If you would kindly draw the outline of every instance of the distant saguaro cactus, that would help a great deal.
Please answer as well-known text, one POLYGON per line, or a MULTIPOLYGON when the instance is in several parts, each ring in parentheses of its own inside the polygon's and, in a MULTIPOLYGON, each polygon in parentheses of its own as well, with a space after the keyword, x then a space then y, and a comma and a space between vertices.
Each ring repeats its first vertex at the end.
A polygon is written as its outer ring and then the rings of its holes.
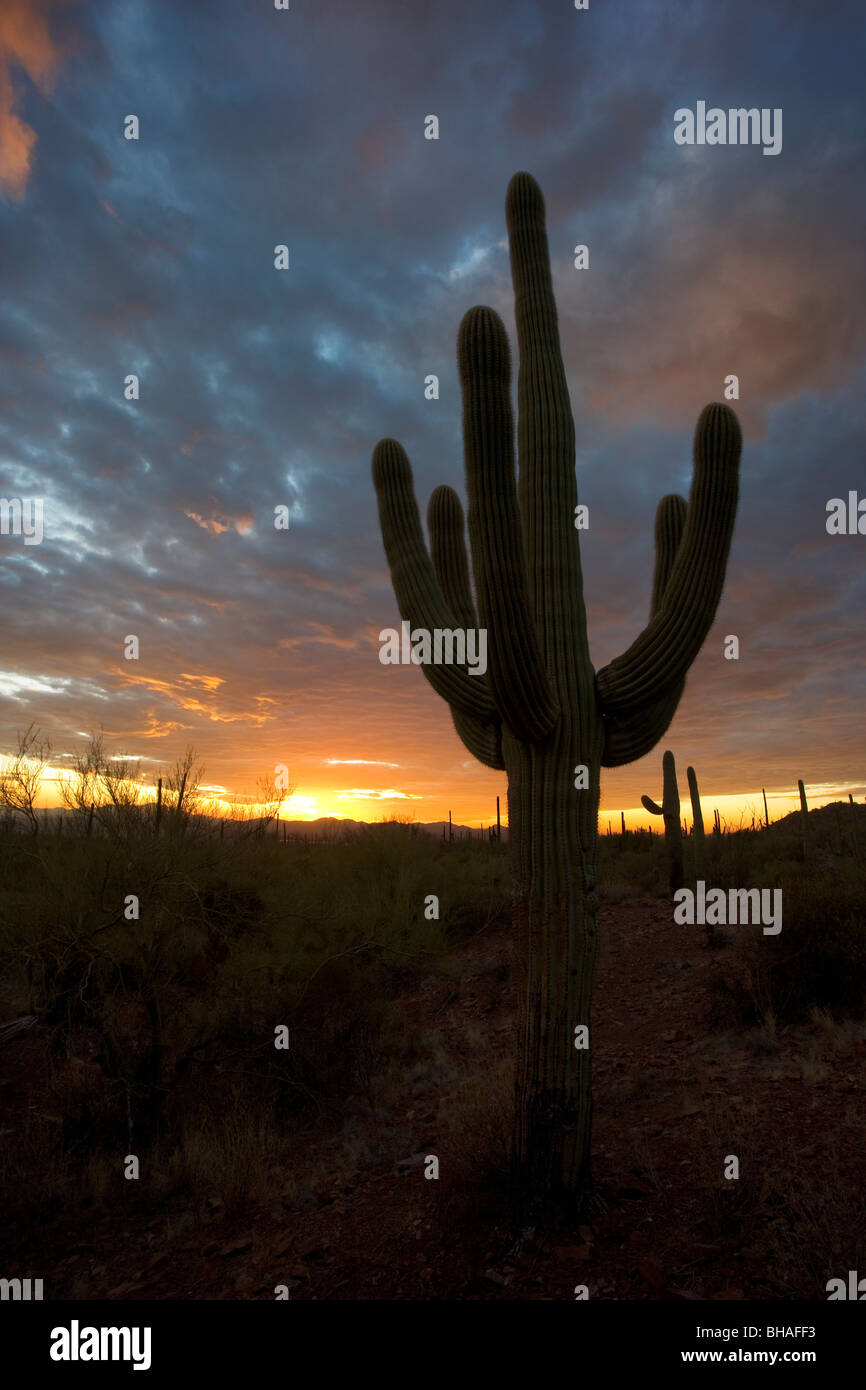
POLYGON ((853 857, 858 861, 860 857, 857 813, 853 795, 849 793, 849 799, 851 823, 851 840, 853 857))
POLYGON ((693 818, 693 831, 696 877, 702 879, 704 870, 704 858, 705 830, 699 792, 696 775, 694 768, 690 765, 687 769, 687 777, 690 794, 693 818))
POLYGON ((641 799, 644 808, 654 815, 663 816, 669 873, 669 890, 672 895, 683 887, 684 878, 682 826, 680 820, 680 801, 674 755, 668 750, 663 753, 663 800, 661 806, 644 794, 641 799))
POLYGON ((515 479, 509 343, 501 318, 487 306, 472 307, 462 319, 458 337, 470 537, 478 612, 471 594, 461 502, 449 486, 435 489, 428 510, 432 554, 426 550, 408 456, 399 442, 387 437, 375 446, 372 463, 384 545, 400 613, 415 631, 479 627, 487 631, 488 672, 482 676, 456 664, 422 664, 424 675, 450 706, 457 733, 480 762, 508 773, 508 814, 517 984, 517 1055, 514 1154, 518 1210, 569 1203, 589 1182, 591 1111, 589 1023, 597 938, 596 864, 601 766, 622 766, 650 752, 671 723, 689 670, 713 621, 722 590, 737 503, 741 434, 735 414, 723 403, 704 407, 694 435, 694 473, 689 503, 676 495, 662 498, 656 516, 656 561, 649 623, 626 652, 596 674, 590 662, 576 519, 575 434, 560 346, 541 190, 530 174, 518 173, 510 181, 506 204, 519 350, 518 427, 519 480, 515 479))
POLYGON ((803 781, 800 778, 798 785, 800 800, 800 809, 802 849, 802 861, 806 864, 808 857, 808 840, 809 836, 808 821, 808 807, 805 789, 803 781))

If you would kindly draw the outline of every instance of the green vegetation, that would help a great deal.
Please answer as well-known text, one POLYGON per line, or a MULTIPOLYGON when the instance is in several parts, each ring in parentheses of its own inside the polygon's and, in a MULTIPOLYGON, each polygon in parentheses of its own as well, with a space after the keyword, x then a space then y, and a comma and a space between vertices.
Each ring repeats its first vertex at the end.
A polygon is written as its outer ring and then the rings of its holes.
MULTIPOLYGON (((27 1083, 7 1082, 5 1132, 0 1138, 0 1184, 10 1219, 24 1207, 49 1212, 70 1201, 106 1203, 122 1194, 117 1153, 147 1156, 150 1198, 174 1191, 206 1192, 205 1172, 216 1173, 226 1204, 254 1198, 281 1143, 307 1124, 336 1125, 348 1095, 376 1104, 382 1090, 411 1073, 417 1042, 394 1005, 432 973, 447 981, 459 968, 454 955, 467 937, 508 919, 509 868, 504 846, 487 840, 446 843, 403 824, 376 824, 345 844, 307 847, 260 836, 253 825, 219 843, 207 822, 191 817, 172 834, 132 833, 135 816, 152 818, 152 807, 119 807, 88 836, 86 823, 37 835, 0 831, 0 970, 3 1020, 20 1020, 3 1050, 4 1063, 26 1070, 27 1083), (290 1049, 274 1048, 274 1028, 290 1028, 290 1049), (439 920, 424 915, 431 894, 439 898, 439 920), (125 916, 132 894, 139 898, 139 918, 125 916)), ((808 1020, 817 1008, 833 1019, 862 1018, 866 994, 865 869, 848 839, 839 843, 833 807, 810 813, 813 863, 802 865, 799 812, 768 830, 736 829, 706 841, 706 881, 718 887, 782 887, 785 925, 777 938, 747 926, 722 932, 713 975, 725 1026, 743 1028, 808 1020)), ((601 837, 599 858, 600 900, 613 914, 621 901, 667 896, 667 856, 660 836, 601 837)), ((489 1110, 497 1135, 510 1088, 497 1082, 497 1101, 489 1110)), ((671 958, 676 958, 679 930, 671 926, 671 958)))
POLYGON ((344 1096, 365 1088, 382 1062, 400 1061, 412 1042, 395 1034, 390 1001, 407 983, 442 965, 453 942, 492 923, 507 911, 507 873, 504 847, 489 840, 448 845, 398 824, 376 824, 347 844, 309 848, 260 836, 252 825, 219 842, 212 824, 189 817, 164 819, 160 837, 153 835, 153 806, 119 806, 103 814, 98 831, 87 834, 87 823, 34 837, 0 830, 0 1019, 32 1016, 36 1025, 8 1044, 7 1061, 26 1056, 39 1106, 0 1138, 0 1169, 7 1208, 67 1197, 92 1180, 101 1191, 107 1154, 116 1179, 118 1151, 158 1155, 165 1183, 193 1178, 196 1161, 221 1132, 220 1149, 265 1151, 303 1114, 338 1108, 344 1096), (288 1051, 274 1048, 274 1029, 281 1024, 291 1029, 288 1051), (430 894, 439 897, 439 920, 424 916, 430 894))

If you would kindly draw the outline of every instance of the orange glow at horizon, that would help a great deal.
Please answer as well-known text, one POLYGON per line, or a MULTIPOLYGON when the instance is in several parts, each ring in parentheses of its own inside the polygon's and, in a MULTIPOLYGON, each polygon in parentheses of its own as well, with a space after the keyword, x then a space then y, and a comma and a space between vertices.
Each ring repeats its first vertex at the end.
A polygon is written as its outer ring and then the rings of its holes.
MULTIPOLYGON (((467 788, 458 794, 422 796, 399 792, 392 787, 337 790, 328 786, 312 790, 298 788, 282 801, 277 819, 292 821, 312 821, 322 818, 347 819, 371 824, 396 817, 420 823, 447 821, 450 809, 454 823, 479 828, 495 823, 495 792, 491 795, 467 788)), ((763 825, 763 801, 760 793, 715 793, 708 789, 701 796, 705 827, 711 831, 716 808, 725 829, 747 828, 753 821, 763 825)), ((252 795, 238 794, 223 786, 205 783, 197 791, 202 813, 226 817, 238 814, 253 817, 261 814, 265 806, 252 795)), ((641 806, 611 806, 602 803, 599 812, 599 833, 619 833, 623 811, 627 828, 650 827, 658 832, 662 826, 661 818, 651 815, 641 806)), ((37 804, 47 809, 65 805, 59 785, 72 776, 70 769, 47 765, 37 804)), ((771 824, 800 807, 798 793, 766 789, 771 824)), ((854 786, 806 786, 809 809, 847 799, 854 786)), ((153 802, 156 797, 155 783, 140 781, 142 802, 153 802)), ((681 795, 681 818, 690 827, 692 820, 690 799, 681 795)), ((504 784, 500 794, 502 825, 507 825, 507 801, 504 784)), ((9 763, 8 755, 0 758, 0 770, 9 763)))

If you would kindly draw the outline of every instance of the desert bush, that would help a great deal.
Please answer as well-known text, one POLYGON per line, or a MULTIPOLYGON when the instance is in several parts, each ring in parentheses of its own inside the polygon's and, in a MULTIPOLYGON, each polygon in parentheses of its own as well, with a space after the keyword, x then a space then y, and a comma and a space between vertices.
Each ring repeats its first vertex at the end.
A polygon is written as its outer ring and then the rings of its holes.
MULTIPOLYGON (((88 836, 83 821, 76 832, 34 837, 0 831, 0 976, 4 1019, 26 1012, 37 1016, 27 1044, 39 1106, 52 1116, 22 1133, 33 1099, 24 1095, 0 1137, 0 1170, 12 1209, 24 1198, 84 1196, 87 1163, 97 1198, 119 1152, 175 1154, 169 1168, 181 1181, 193 1174, 201 1136, 231 1110, 237 1126, 250 1128, 249 1152, 265 1154, 262 1132, 281 1137, 304 1107, 335 1106, 350 1092, 369 1093, 405 1047, 389 1004, 405 977, 441 968, 450 942, 495 920, 507 909, 506 856, 501 844, 444 845, 402 826, 381 825, 342 845, 311 847, 256 837, 88 836), (288 1025, 292 1044, 286 1052, 274 1048, 274 1027, 288 1025), (15 1153, 26 1152, 27 1183, 17 1182, 15 1153), (439 919, 425 917, 425 899, 439 896, 439 919), (139 917, 127 917, 125 907, 132 893, 139 899, 139 917), (236 1093, 252 1097, 247 1110, 233 1105, 236 1093), (87 1072, 89 1088, 78 1086, 78 1071, 87 1072)), ((0 1055, 11 1075, 24 1054, 15 1042, 0 1055)))
POLYGON ((782 888, 782 930, 777 936, 765 936, 760 926, 734 927, 738 949, 735 960, 722 968, 722 985, 734 1002, 743 1021, 755 1023, 771 1015, 780 1023, 806 1021, 815 1008, 825 1010, 834 1017, 861 1016, 866 1002, 866 876, 857 863, 841 861, 832 871, 819 874, 794 864, 777 872, 776 884, 782 888))
POLYGON ((620 836, 600 837, 598 862, 599 894, 601 901, 613 903, 641 898, 668 895, 667 861, 663 836, 630 836, 623 842, 620 836))

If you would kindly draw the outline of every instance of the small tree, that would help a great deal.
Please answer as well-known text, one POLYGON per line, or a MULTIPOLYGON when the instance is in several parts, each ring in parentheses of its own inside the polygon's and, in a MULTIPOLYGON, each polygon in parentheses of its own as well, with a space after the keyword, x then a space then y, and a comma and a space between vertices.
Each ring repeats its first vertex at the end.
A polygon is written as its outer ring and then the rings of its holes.
POLYGON ((34 836, 38 834, 39 822, 36 804, 51 750, 50 739, 40 737, 40 731, 32 722, 23 735, 17 733, 17 752, 10 757, 7 767, 0 774, 0 806, 23 817, 34 836))
POLYGON ((230 820, 233 826, 242 826, 246 828, 241 834, 242 840, 253 836, 263 836, 270 825, 277 819, 281 805, 293 795, 296 789, 294 784, 283 787, 273 773, 261 774, 257 779, 255 794, 250 798, 244 797, 233 802, 230 820))
POLYGON ((196 765, 196 751, 190 745, 163 778, 163 798, 169 834, 181 838, 185 836, 193 817, 202 813, 203 800, 199 793, 204 771, 203 765, 196 765))
POLYGON ((145 827, 142 812, 142 788, 139 771, 134 761, 126 756, 107 754, 101 732, 92 736, 85 752, 75 757, 71 774, 60 783, 61 796, 66 806, 74 812, 81 828, 86 827, 88 835, 94 818, 107 836, 125 844, 144 833, 145 827))

